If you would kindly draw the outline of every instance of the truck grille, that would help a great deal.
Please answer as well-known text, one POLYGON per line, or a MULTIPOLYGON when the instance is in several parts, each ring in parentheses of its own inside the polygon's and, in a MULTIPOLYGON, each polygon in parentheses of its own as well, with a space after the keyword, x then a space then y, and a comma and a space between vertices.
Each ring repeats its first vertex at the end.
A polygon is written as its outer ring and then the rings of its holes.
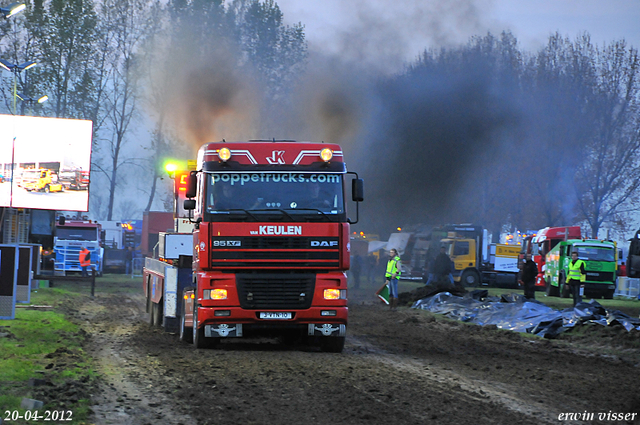
POLYGON ((315 285, 315 274, 285 274, 236 274, 237 288, 241 307, 245 309, 306 309, 311 306, 315 285))
POLYGON ((306 268, 338 268, 340 259, 339 238, 303 237, 226 237, 222 238, 212 238, 211 245, 211 267, 232 268, 281 268, 285 267, 306 268))
POLYGON ((586 271, 586 279, 587 281, 598 282, 613 282, 614 280, 614 273, 612 272, 602 272, 590 271, 586 271))

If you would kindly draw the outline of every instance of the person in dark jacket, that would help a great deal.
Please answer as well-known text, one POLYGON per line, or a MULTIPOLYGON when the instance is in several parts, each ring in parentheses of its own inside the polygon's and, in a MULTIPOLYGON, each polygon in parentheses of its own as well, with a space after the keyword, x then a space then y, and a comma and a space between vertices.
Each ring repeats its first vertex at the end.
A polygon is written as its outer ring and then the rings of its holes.
POLYGON ((524 291, 524 297, 530 299, 535 299, 535 281, 538 273, 538 269, 536 263, 531 259, 531 254, 527 254, 521 268, 520 273, 520 281, 523 287, 524 291))
POLYGON ((127 274, 131 274, 132 272, 133 251, 133 247, 127 247, 125 253, 125 273, 127 274))
POLYGON ((425 285, 430 285, 436 278, 434 271, 435 264, 435 260, 433 256, 429 253, 427 254, 427 258, 425 262, 425 270, 423 276, 423 281, 425 281, 425 285))
POLYGON ((440 253, 436 256, 433 268, 433 272, 436 276, 438 281, 442 277, 447 277, 452 285, 453 283, 453 277, 451 273, 451 261, 450 257, 446 254, 446 250, 443 245, 440 249, 440 253))

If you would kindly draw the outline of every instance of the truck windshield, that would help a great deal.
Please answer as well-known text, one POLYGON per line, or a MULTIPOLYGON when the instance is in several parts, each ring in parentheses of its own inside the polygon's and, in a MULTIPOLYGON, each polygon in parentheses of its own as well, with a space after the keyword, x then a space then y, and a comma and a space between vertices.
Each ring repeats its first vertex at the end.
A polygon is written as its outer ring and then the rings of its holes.
POLYGON ((575 246, 573 251, 577 250, 579 259, 583 260, 598 261, 606 261, 611 262, 615 261, 615 253, 613 249, 609 248, 602 247, 582 246, 575 246))
POLYGON ((298 212, 305 213, 340 214, 344 212, 342 175, 338 174, 284 172, 277 173, 267 172, 245 173, 212 173, 207 175, 207 189, 206 206, 207 212, 212 213, 236 210, 256 211, 273 210, 280 210, 285 211, 289 214, 298 212))
POLYGON ((61 180, 66 180, 70 181, 76 179, 77 176, 75 172, 61 172, 60 175, 59 174, 61 180))
POLYGON ((60 228, 60 226, 57 230, 57 238, 61 240, 76 240, 97 241, 97 230, 94 228, 60 228))
POLYGON ((46 175, 47 174, 43 171, 37 170, 29 170, 23 172, 22 177, 24 179, 38 179, 41 177, 45 177, 46 175))

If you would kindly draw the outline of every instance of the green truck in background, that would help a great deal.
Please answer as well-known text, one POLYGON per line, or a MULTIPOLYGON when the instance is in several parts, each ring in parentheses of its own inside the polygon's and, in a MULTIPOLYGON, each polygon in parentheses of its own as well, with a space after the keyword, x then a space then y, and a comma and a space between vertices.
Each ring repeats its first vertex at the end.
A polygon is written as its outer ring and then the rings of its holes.
POLYGON ((572 252, 577 250, 579 259, 585 262, 586 277, 584 297, 595 298, 603 297, 612 300, 616 287, 617 251, 615 242, 592 239, 580 240, 573 240, 561 241, 552 249, 547 254, 544 274, 546 283, 546 292, 548 296, 558 296, 566 298, 571 296, 569 285, 565 285, 567 279, 572 252))

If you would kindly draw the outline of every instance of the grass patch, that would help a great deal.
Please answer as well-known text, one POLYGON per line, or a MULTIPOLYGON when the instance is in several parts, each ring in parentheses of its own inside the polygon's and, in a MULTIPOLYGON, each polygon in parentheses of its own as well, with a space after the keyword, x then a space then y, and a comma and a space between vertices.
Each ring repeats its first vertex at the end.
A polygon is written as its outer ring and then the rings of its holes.
MULTIPOLYGON (((142 276, 131 277, 130 275, 118 274, 106 274, 96 278, 94 292, 96 296, 103 294, 129 294, 142 293, 142 276)), ((91 295, 91 283, 84 281, 72 281, 56 280, 50 282, 51 288, 42 288, 44 290, 60 288, 64 293, 71 294, 91 295)))
MULTIPOLYGON (((17 410, 23 415, 25 410, 20 408, 21 398, 31 398, 45 402, 43 410, 68 409, 73 411, 73 421, 64 423, 85 423, 88 416, 90 403, 81 389, 92 383, 96 376, 90 360, 82 348, 87 336, 79 326, 66 318, 62 311, 61 307, 74 302, 80 295, 62 288, 41 288, 31 294, 32 305, 52 306, 54 310, 16 308, 15 320, 0 320, 0 333, 6 334, 0 340, 0 412, 17 410), (62 391, 65 387, 73 387, 79 396, 69 396, 62 391), (47 385, 30 386, 28 381, 33 378, 47 385)), ((14 424, 29 423, 19 420, 10 422, 14 424)))

